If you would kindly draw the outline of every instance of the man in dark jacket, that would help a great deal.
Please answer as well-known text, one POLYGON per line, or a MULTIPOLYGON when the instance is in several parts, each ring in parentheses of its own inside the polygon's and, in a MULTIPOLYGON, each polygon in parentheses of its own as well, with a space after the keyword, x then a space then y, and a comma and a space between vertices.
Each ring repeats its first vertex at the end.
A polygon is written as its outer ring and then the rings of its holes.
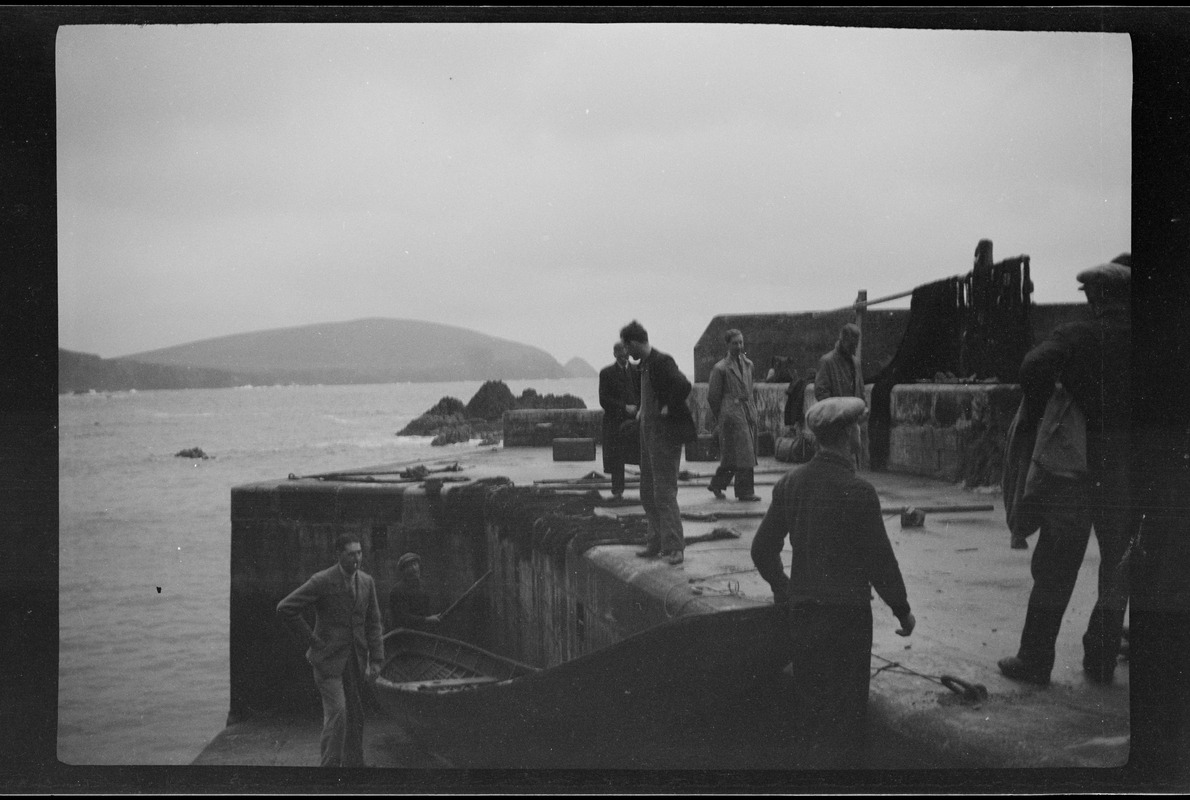
POLYGON ((683 530, 677 498, 678 472, 684 443, 697 439, 697 430, 687 400, 692 387, 671 356, 651 347, 647 332, 641 324, 635 320, 620 330, 621 340, 630 356, 640 361, 640 408, 637 413, 641 424, 641 498, 647 518, 649 539, 646 549, 637 554, 646 558, 664 557, 672 565, 682 564, 684 557, 683 530))
POLYGON ((361 694, 362 681, 379 673, 384 657, 380 612, 374 580, 359 568, 362 558, 362 549, 358 538, 343 534, 336 540, 337 564, 315 574, 278 604, 277 614, 290 631, 307 647, 306 659, 313 669, 314 679, 323 701, 324 722, 321 740, 321 766, 347 767, 364 766, 363 747, 364 712, 361 694), (308 607, 315 610, 315 624, 312 630, 302 614, 308 607))
POLYGON ((751 549, 753 563, 773 590, 775 604, 788 604, 792 637, 797 767, 845 768, 859 766, 865 745, 873 621, 870 590, 874 588, 900 622, 899 635, 910 636, 915 626, 899 566, 885 530, 879 499, 873 486, 856 475, 850 448, 851 436, 866 408, 863 401, 852 396, 820 400, 807 414, 807 423, 817 438, 818 452, 806 465, 792 469, 776 483, 771 504, 754 537, 751 549), (791 576, 785 575, 780 555, 787 535, 792 549, 791 576))
POLYGON ((621 425, 635 418, 639 403, 639 386, 634 367, 629 363, 627 350, 622 342, 618 341, 613 346, 614 363, 602 369, 599 375, 599 400, 604 413, 602 423, 603 470, 611 475, 612 494, 617 500, 622 497, 625 486, 625 464, 632 458, 634 463, 639 462, 639 455, 630 453, 630 448, 639 451, 639 438, 621 432, 621 425))
POLYGON ((396 565, 398 581, 390 592, 389 601, 393 628, 402 628, 433 632, 441 626, 441 616, 430 612, 430 599, 422 581, 420 564, 421 560, 418 554, 410 552, 402 555, 396 565))
MULTIPOLYGON (((820 358, 814 382, 814 393, 816 401, 831 397, 853 396, 865 400, 865 390, 861 363, 857 354, 861 336, 861 329, 851 322, 841 327, 835 347, 820 358)), ((867 428, 867 413, 853 434, 851 446, 858 467, 865 470, 869 464, 867 428)))
POLYGON ((1082 563, 1093 526, 1100 551, 1098 599, 1083 637, 1083 669, 1090 681, 1111 683, 1119 651, 1127 597, 1114 590, 1113 577, 1135 524, 1129 489, 1130 423, 1130 254, 1121 254, 1114 261, 1085 270, 1077 276, 1093 312, 1093 319, 1061 325, 1024 357, 1019 375, 1024 401, 1034 419, 1040 417, 1059 380, 1086 419, 1086 475, 1056 482, 1042 499, 1042 520, 1031 566, 1034 581, 1018 654, 997 662, 1002 673, 1012 679, 1040 685, 1048 685, 1054 662, 1057 636, 1082 563))

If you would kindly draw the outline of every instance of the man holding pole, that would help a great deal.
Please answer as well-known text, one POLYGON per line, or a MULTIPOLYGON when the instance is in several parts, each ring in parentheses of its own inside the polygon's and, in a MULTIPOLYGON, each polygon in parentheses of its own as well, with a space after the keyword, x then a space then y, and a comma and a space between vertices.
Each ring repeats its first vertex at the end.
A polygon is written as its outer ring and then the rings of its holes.
POLYGON ((397 563, 398 581, 389 596, 392 627, 426 631, 433 631, 440 627, 443 614, 429 614, 429 596, 423 585, 420 568, 421 559, 418 554, 410 552, 401 556, 397 563))

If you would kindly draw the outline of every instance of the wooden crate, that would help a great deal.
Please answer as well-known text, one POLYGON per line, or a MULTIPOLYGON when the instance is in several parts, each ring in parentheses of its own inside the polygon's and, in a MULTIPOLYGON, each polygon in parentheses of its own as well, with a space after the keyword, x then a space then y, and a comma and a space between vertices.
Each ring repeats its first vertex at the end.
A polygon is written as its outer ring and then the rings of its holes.
POLYGON ((556 438, 552 440, 553 456, 553 461, 594 461, 596 457, 596 444, 594 438, 556 438))

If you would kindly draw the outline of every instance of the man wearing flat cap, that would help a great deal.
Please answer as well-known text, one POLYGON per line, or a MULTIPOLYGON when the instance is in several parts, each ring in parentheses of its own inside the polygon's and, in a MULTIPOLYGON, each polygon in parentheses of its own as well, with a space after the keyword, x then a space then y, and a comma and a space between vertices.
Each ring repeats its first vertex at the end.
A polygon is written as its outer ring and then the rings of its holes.
POLYGON ((806 464, 791 470, 776 483, 770 507, 753 539, 750 555, 760 574, 772 587, 775 603, 788 605, 793 648, 795 756, 800 767, 845 768, 860 766, 865 746, 873 619, 870 594, 872 587, 900 621, 899 635, 910 636, 916 624, 896 558, 886 532, 875 487, 857 475, 850 442, 867 406, 858 397, 835 397, 818 401, 807 414, 807 423, 818 441, 818 453, 806 464), (780 556, 787 536, 792 550, 790 576, 785 575, 780 556))
POLYGON ((410 552, 401 556, 397 563, 398 580, 389 597, 392 628, 402 628, 432 632, 441 626, 441 615, 430 614, 430 597, 423 584, 420 567, 421 561, 419 554, 410 552))
POLYGON ((1098 597, 1083 638, 1083 671, 1088 679, 1099 684, 1112 682, 1120 644, 1127 597, 1114 589, 1113 578, 1135 524, 1129 491, 1130 421, 1130 254, 1122 254, 1110 262, 1081 271, 1077 276, 1092 311, 1092 318, 1059 326, 1023 359, 1019 377, 1027 411, 1039 419, 1059 381, 1086 419, 1086 472, 1078 476, 1051 481, 1041 498, 1041 525, 1030 568, 1034 579, 1018 654, 998 661, 1001 672, 1010 679, 1041 685, 1048 685, 1055 660, 1056 642, 1093 527, 1099 546, 1098 597))

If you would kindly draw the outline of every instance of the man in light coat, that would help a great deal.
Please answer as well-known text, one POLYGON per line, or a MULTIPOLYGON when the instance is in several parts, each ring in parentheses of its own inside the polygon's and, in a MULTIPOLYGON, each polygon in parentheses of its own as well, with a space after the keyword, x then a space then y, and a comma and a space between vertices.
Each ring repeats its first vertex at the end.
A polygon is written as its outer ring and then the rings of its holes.
POLYGON ((737 328, 726 331, 727 355, 713 366, 709 377, 708 403, 718 429, 720 445, 720 464, 708 488, 719 499, 724 499, 724 491, 734 478, 736 498, 741 501, 759 501, 754 491, 754 469, 757 463, 757 411, 753 396, 753 363, 744 353, 744 336, 737 328))
POLYGON ((361 571, 362 549, 358 538, 343 534, 336 541, 337 564, 315 574, 278 604, 276 614, 301 643, 308 645, 306 660, 312 665, 314 680, 322 698, 324 719, 321 741, 321 767, 364 767, 363 748, 364 713, 361 691, 364 678, 370 679, 379 673, 384 659, 381 616, 375 584, 371 576, 361 571), (313 630, 302 615, 307 608, 314 608, 315 624, 313 630))

